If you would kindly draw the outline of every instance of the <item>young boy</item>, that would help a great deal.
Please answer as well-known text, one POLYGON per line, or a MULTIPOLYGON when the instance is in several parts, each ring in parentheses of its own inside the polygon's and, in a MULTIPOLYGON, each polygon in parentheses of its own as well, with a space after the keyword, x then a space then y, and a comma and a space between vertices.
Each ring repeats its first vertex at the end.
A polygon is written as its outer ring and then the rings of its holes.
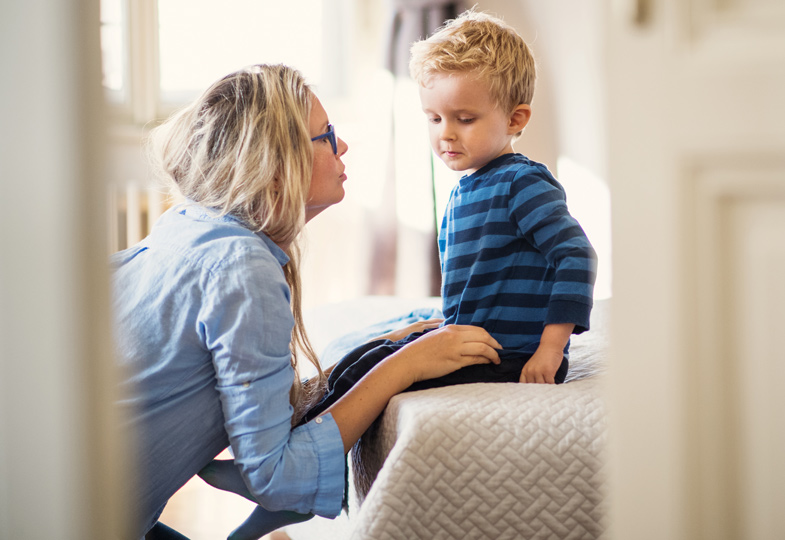
POLYGON ((410 71, 418 85, 423 110, 428 118, 430 141, 434 152, 452 170, 466 172, 452 191, 439 234, 444 324, 469 324, 483 327, 501 343, 505 351, 531 356, 521 370, 519 382, 563 383, 570 335, 588 330, 597 256, 579 224, 568 212, 564 191, 545 166, 513 152, 512 144, 530 120, 535 77, 534 60, 524 40, 509 26, 495 17, 470 10, 448 23, 429 38, 413 44, 410 71))

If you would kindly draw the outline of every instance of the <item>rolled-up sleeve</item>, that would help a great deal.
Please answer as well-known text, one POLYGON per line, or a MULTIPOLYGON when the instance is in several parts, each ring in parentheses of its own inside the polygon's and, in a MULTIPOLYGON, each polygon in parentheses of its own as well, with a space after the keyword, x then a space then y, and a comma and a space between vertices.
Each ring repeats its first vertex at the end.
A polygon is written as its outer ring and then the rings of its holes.
POLYGON ((289 291, 279 262, 272 256, 239 254, 235 260, 229 261, 206 276, 208 294, 203 303, 199 330, 206 346, 211 352, 228 435, 236 463, 250 491, 261 505, 270 510, 289 510, 332 518, 340 514, 344 483, 345 460, 340 430, 330 414, 295 429, 291 428, 293 410, 288 399, 294 376, 289 349, 293 319, 289 305, 289 291))

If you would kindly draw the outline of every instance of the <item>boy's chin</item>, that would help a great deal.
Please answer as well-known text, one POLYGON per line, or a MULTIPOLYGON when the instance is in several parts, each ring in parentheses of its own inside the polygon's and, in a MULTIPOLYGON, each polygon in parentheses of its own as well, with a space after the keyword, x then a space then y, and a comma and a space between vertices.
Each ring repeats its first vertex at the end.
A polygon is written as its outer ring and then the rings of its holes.
POLYGON ((465 166, 457 164, 458 163, 452 163, 446 160, 442 160, 445 165, 451 170, 455 172, 464 172, 468 170, 465 166))

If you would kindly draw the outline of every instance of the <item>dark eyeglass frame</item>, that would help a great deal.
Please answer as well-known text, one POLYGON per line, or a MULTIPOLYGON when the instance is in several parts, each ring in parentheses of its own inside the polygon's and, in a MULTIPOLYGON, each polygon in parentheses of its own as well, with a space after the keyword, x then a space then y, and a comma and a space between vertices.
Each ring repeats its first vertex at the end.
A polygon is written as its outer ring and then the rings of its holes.
POLYGON ((324 133, 313 138, 311 138, 312 143, 313 142, 326 138, 328 139, 331 145, 334 154, 338 155, 337 140, 335 130, 333 125, 328 123, 328 130, 324 133))

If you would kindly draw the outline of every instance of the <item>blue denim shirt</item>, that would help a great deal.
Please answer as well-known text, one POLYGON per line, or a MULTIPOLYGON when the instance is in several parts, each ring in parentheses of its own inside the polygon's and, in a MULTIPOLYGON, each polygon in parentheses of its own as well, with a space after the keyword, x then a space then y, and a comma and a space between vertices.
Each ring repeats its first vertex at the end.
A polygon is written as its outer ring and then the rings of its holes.
POLYGON ((262 233, 255 234, 233 217, 217 217, 206 209, 192 204, 171 209, 160 218, 147 239, 112 257, 116 343, 122 374, 120 405, 137 438, 130 478, 137 480, 131 495, 140 535, 154 524, 169 497, 229 444, 247 485, 260 503, 270 510, 289 510, 332 517, 340 514, 345 464, 341 435, 330 414, 292 430, 289 394, 294 375, 289 350, 293 319, 290 307, 290 293, 281 268, 289 260, 285 253, 262 233))

